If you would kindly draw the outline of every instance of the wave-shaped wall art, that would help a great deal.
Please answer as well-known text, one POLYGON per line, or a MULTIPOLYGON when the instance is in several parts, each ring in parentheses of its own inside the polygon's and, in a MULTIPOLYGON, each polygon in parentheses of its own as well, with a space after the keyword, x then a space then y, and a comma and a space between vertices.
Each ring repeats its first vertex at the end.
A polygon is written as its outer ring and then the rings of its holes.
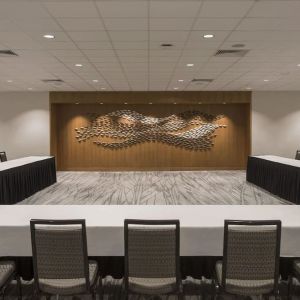
POLYGON ((120 149, 147 142, 159 142, 189 150, 201 151, 211 149, 214 145, 213 141, 216 137, 215 131, 219 128, 226 128, 226 125, 221 125, 215 122, 222 119, 225 116, 221 115, 216 116, 195 110, 186 111, 161 118, 146 116, 137 112, 129 110, 118 110, 104 115, 98 114, 88 114, 90 125, 85 127, 75 128, 77 141, 84 142, 91 139, 97 145, 105 148, 114 149, 120 149))

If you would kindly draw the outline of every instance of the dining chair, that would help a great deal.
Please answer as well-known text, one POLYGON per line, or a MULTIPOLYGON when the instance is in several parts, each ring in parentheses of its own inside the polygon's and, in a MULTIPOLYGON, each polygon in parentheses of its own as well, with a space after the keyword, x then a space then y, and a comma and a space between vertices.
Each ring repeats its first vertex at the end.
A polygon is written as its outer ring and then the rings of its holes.
POLYGON ((0 153, 0 162, 4 162, 8 160, 7 159, 6 152, 2 151, 0 153))
POLYGON ((225 293, 240 296, 262 296, 266 298, 272 295, 277 298, 279 294, 279 290, 278 286, 279 276, 280 245, 281 233, 281 221, 277 220, 269 221, 247 221, 225 220, 224 229, 223 260, 216 262, 214 283, 215 287, 215 300, 220 293, 225 293))
POLYGON ((100 299, 102 299, 101 277, 99 275, 99 269, 96 261, 88 260, 87 243, 85 220, 30 220, 33 259, 34 279, 34 299, 40 299, 41 295, 45 295, 47 300, 50 300, 51 295, 70 295, 91 294, 93 299, 96 299, 96 294, 98 287, 100 299))
POLYGON ((124 280, 125 296, 127 300, 129 294, 156 295, 176 294, 179 299, 183 299, 183 294, 180 270, 180 224, 179 220, 130 220, 126 219, 124 223, 125 253, 125 271, 124 280))
POLYGON ((5 298, 5 293, 8 286, 13 280, 16 280, 17 284, 18 292, 18 299, 21 300, 22 298, 22 293, 20 277, 16 271, 16 266, 14 262, 12 261, 0 261, 0 294, 4 300, 5 298))

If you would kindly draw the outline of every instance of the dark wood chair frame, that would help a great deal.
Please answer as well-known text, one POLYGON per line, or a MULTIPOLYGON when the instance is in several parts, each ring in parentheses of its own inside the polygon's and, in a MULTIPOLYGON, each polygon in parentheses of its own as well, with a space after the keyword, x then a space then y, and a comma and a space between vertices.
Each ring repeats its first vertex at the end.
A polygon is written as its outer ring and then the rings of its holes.
POLYGON ((7 279, 1 287, 0 290, 0 295, 1 295, 3 300, 5 299, 5 293, 8 286, 11 282, 12 280, 16 280, 17 281, 18 295, 18 300, 22 300, 22 290, 20 277, 17 272, 18 271, 14 271, 7 279))
POLYGON ((281 220, 263 220, 259 221, 247 220, 225 220, 224 223, 223 259, 222 274, 222 280, 221 287, 218 283, 216 272, 214 273, 214 277, 212 282, 214 286, 214 299, 216 299, 220 293, 223 293, 236 296, 236 295, 229 293, 226 290, 227 259, 228 237, 228 230, 230 225, 253 226, 265 226, 272 225, 277 227, 277 236, 275 265, 274 282, 274 286, 272 292, 266 295, 262 295, 264 299, 269 299, 270 296, 275 296, 275 299, 279 299, 279 273, 280 253, 281 231, 281 220))
POLYGON ((50 300, 51 294, 44 293, 40 290, 39 285, 38 269, 37 260, 37 252, 35 238, 35 226, 38 225, 80 225, 82 229, 82 240, 84 260, 84 270, 86 285, 86 293, 90 293, 95 300, 96 298, 97 289, 100 299, 103 299, 102 288, 102 278, 100 274, 99 267, 94 284, 90 286, 89 273, 89 264, 87 246, 86 225, 84 219, 60 220, 52 220, 36 219, 32 219, 30 222, 31 233, 32 249, 33 259, 34 281, 34 291, 33 299, 40 299, 42 294, 46 296, 46 300, 50 300))
POLYGON ((129 225, 141 225, 152 226, 150 225, 157 226, 164 226, 171 225, 175 226, 176 243, 175 248, 176 266, 176 286, 178 299, 183 300, 183 293, 182 280, 180 270, 180 220, 151 220, 129 219, 125 219, 124 224, 124 232, 125 260, 124 281, 125 299, 128 299, 129 294, 136 294, 131 292, 129 288, 129 268, 128 245, 128 237, 129 225))
POLYGON ((4 151, 0 151, 0 162, 4 162, 8 160, 7 159, 6 152, 4 151))

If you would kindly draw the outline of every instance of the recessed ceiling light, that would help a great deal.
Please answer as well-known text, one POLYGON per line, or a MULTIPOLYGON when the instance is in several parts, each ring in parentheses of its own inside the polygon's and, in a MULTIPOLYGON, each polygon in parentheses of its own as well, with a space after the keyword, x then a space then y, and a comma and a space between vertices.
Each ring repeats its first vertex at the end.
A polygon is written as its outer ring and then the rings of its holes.
POLYGON ((175 87, 172 89, 177 90, 178 90, 178 87, 175 87))
POLYGON ((74 65, 77 67, 82 67, 83 65, 78 63, 74 65))
POLYGON ((12 83, 14 81, 12 80, 7 80, 8 83, 12 83))
POLYGON ((99 80, 96 79, 92 80, 93 82, 97 83, 98 81, 99 80))
POLYGON ((172 104, 176 105, 178 103, 175 102, 172 104))
POLYGON ((152 105, 152 102, 147 103, 151 105, 152 105))
POLYGON ((183 79, 179 79, 178 82, 184 82, 184 80, 183 79))
POLYGON ((194 65, 195 64, 189 63, 185 66, 189 67, 193 67, 194 65))
POLYGON ((226 102, 223 102, 223 104, 226 104, 226 102))
POLYGON ((126 105, 129 103, 125 102, 123 103, 126 105))
POLYGON ((198 102, 198 104, 202 104, 202 102, 198 102))
POLYGON ((80 103, 78 102, 74 103, 77 105, 80 103))
POLYGON ((205 38, 208 39, 215 37, 214 36, 213 34, 206 34, 202 36, 205 38))
POLYGON ((52 34, 46 34, 42 36, 45 38, 48 39, 53 39, 56 37, 52 34))
POLYGON ((300 64, 297 64, 298 67, 300 67, 300 64))
POLYGON ((98 103, 102 105, 103 105, 103 102, 98 103))
POLYGON ((28 90, 33 90, 33 88, 29 87, 28 90))
POLYGON ((251 90, 253 88, 249 87, 246 87, 246 90, 251 90))
POLYGON ((267 79, 262 80, 265 82, 269 82, 269 80, 267 79))
POLYGON ((104 87, 102 87, 101 90, 106 90, 106 88, 104 87))

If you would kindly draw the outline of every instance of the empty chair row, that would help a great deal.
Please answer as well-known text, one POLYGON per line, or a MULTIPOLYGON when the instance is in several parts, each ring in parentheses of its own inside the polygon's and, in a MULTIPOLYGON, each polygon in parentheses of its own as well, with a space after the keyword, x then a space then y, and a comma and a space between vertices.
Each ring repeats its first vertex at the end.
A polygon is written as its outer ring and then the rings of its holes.
MULTIPOLYGON (((98 293, 102 300, 102 282, 100 274, 100 267, 95 260, 88 260, 87 238, 85 220, 30 220, 31 231, 34 277, 34 299, 39 299, 44 294, 48 300, 53 295, 76 295, 89 293, 95 300, 98 293)), ((240 296, 272 295, 279 296, 279 269, 281 230, 281 221, 277 220, 269 221, 243 221, 225 220, 224 231, 223 259, 216 263, 213 281, 215 297, 222 293, 227 293, 240 296)), ((184 298, 180 268, 180 220, 124 220, 125 270, 123 283, 125 299, 130 294, 157 295, 177 294, 179 299, 184 298)), ((4 281, 1 267, 0 283, 4 289, 9 280, 18 277, 14 268, 6 267, 11 271, 4 281)), ((295 266, 296 277, 300 278, 300 263, 296 261, 295 266)), ((7 262, 7 267, 11 263, 7 262)))

